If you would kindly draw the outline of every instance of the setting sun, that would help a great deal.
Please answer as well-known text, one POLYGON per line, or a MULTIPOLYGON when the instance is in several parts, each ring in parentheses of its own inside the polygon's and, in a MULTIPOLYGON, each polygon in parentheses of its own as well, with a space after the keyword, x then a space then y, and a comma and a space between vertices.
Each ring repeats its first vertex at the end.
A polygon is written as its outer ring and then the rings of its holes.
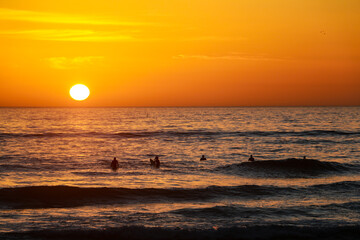
POLYGON ((82 84, 75 84, 70 90, 70 95, 74 100, 81 101, 87 99, 90 93, 89 88, 86 86, 82 84))

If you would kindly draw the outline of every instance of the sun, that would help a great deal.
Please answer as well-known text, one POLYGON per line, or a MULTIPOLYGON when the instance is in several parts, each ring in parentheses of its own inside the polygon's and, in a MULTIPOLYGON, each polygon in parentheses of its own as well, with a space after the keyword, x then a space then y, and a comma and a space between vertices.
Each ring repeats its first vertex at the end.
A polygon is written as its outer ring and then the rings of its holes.
POLYGON ((88 98, 90 91, 88 87, 82 84, 77 84, 73 86, 72 86, 70 90, 70 95, 73 99, 78 101, 82 101, 88 98))

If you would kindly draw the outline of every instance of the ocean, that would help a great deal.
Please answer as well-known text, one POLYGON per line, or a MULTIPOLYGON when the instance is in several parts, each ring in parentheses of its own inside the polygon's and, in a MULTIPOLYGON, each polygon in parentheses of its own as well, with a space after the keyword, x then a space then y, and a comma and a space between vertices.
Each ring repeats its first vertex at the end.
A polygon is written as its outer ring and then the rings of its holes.
POLYGON ((360 107, 246 107, 210 108, 0 108, 0 239, 360 239, 360 107), (159 168, 151 167, 149 161, 158 155, 161 164, 159 168), (119 162, 119 169, 113 171, 109 165, 115 156, 119 162), (247 160, 251 154, 255 159, 254 163, 247 160), (206 161, 200 161, 202 154, 206 156, 206 161))

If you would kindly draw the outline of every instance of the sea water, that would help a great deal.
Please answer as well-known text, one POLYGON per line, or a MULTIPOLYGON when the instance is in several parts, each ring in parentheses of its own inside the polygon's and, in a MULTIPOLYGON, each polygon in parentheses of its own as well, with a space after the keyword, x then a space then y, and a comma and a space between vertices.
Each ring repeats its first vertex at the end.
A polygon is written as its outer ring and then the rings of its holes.
POLYGON ((0 108, 0 237, 12 239, 231 239, 275 238, 354 239, 360 235, 360 107, 236 108, 226 108, 0 108), (149 159, 159 155, 161 168, 151 168, 149 159), (109 166, 114 157, 118 159, 120 168, 114 172, 109 166), (247 161, 250 155, 254 156, 255 162, 247 161), (199 161, 202 155, 206 157, 207 161, 199 161))

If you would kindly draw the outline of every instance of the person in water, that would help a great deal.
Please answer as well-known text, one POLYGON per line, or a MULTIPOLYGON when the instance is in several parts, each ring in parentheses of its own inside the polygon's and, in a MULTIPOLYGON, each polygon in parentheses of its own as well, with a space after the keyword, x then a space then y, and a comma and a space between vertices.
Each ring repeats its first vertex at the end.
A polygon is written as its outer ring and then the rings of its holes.
POLYGON ((202 157, 201 156, 200 161, 207 160, 203 154, 202 157))
POLYGON ((111 167, 112 169, 116 169, 119 168, 119 163, 116 158, 115 156, 113 160, 111 163, 111 167))
POLYGON ((255 160, 251 154, 250 156, 251 157, 247 160, 251 162, 255 161, 255 160))
POLYGON ((161 167, 160 166, 160 162, 158 156, 155 156, 154 161, 156 169, 157 168, 161 167))

